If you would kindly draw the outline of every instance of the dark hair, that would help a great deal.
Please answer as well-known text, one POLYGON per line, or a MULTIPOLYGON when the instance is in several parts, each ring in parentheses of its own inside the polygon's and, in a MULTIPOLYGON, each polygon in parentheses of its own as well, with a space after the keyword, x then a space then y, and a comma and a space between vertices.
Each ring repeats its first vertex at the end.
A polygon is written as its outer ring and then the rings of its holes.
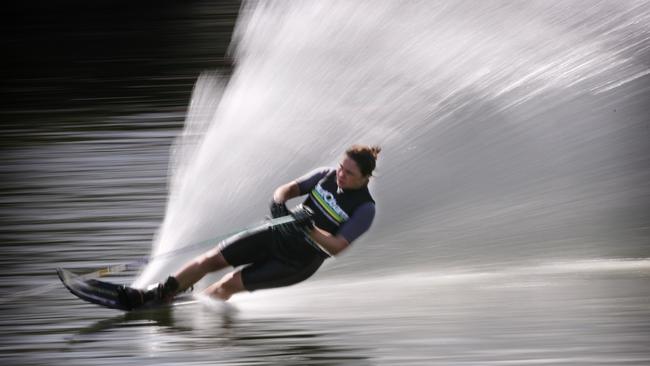
POLYGON ((377 157, 381 150, 381 147, 378 146, 354 145, 346 150, 346 155, 350 158, 354 160, 357 164, 363 176, 371 176, 374 169, 375 169, 377 157))

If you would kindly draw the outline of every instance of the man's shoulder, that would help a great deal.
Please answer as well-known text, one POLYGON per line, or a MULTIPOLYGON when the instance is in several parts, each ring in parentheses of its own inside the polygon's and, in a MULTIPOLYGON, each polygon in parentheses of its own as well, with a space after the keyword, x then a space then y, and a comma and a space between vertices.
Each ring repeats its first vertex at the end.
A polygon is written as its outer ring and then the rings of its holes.
POLYGON ((327 175, 335 172, 337 168, 333 167, 324 166, 317 169, 324 175, 327 175))
POLYGON ((302 176, 295 181, 298 185, 301 193, 305 193, 312 189, 320 180, 336 171, 336 169, 331 167, 321 167, 313 170, 302 176))
POLYGON ((370 215, 374 216, 376 209, 375 201, 374 200, 363 203, 357 208, 357 211, 365 215, 370 215))
POLYGON ((325 166, 314 169, 307 175, 316 176, 317 176, 321 178, 329 175, 335 172, 336 168, 325 166))
POLYGON ((324 166, 325 167, 320 167, 313 170, 309 173, 307 174, 313 177, 317 180, 319 180, 331 175, 335 173, 336 172, 336 168, 324 166))

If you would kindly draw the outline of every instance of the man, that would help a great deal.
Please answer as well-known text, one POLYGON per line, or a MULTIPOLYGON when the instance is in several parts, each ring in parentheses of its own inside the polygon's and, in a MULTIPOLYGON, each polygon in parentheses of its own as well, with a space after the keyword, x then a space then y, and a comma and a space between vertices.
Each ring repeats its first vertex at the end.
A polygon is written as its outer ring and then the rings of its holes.
POLYGON ((319 168, 296 180, 280 186, 275 190, 270 208, 273 218, 292 214, 296 221, 275 227, 260 229, 248 235, 232 238, 221 243, 215 248, 189 262, 179 271, 162 283, 153 286, 146 290, 125 288, 125 296, 131 307, 135 308, 152 301, 169 301, 177 294, 189 288, 208 273, 230 267, 246 266, 229 273, 203 291, 207 294, 225 301, 238 292, 287 286, 303 281, 315 273, 327 257, 336 255, 345 249, 371 226, 375 213, 375 203, 368 189, 368 184, 376 165, 376 160, 381 149, 375 146, 354 145, 346 151, 337 168, 319 168), (290 213, 285 202, 292 198, 308 194, 301 207, 290 213))

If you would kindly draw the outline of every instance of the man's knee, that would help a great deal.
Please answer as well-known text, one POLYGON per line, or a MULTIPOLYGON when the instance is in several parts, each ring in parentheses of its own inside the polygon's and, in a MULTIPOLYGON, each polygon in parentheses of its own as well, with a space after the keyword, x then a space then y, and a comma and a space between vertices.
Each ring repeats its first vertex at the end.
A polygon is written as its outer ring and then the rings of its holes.
POLYGON ((234 271, 236 272, 231 272, 225 275, 220 282, 220 287, 224 290, 231 294, 238 292, 243 290, 243 285, 241 277, 241 271, 234 271))
POLYGON ((206 291, 209 295, 221 298, 223 300, 227 300, 234 294, 245 290, 241 276, 241 271, 236 271, 227 274, 219 281, 206 289, 206 291))
POLYGON ((197 261, 200 267, 209 272, 216 271, 224 268, 229 265, 221 253, 216 249, 214 249, 203 255, 199 257, 197 261))

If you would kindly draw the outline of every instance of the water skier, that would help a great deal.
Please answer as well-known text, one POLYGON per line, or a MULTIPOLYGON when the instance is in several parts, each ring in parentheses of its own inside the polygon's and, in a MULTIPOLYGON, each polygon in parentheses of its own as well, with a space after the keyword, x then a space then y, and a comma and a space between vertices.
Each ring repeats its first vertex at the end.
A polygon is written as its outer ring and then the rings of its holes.
POLYGON ((368 184, 376 165, 376 160, 381 149, 376 146, 353 145, 346 150, 337 168, 320 168, 277 188, 274 193, 270 209, 273 218, 292 215, 295 221, 270 228, 260 229, 249 234, 221 242, 217 247, 190 261, 180 270, 163 282, 150 286, 146 291, 125 287, 124 297, 128 307, 132 309, 148 303, 171 301, 175 295, 186 290, 208 273, 231 267, 245 266, 232 271, 204 290, 206 294, 225 301, 235 293, 287 286, 303 281, 313 275, 327 258, 338 254, 369 229, 375 216, 375 202, 368 189, 368 184), (290 212, 286 205, 286 200, 308 194, 301 206, 290 212))

